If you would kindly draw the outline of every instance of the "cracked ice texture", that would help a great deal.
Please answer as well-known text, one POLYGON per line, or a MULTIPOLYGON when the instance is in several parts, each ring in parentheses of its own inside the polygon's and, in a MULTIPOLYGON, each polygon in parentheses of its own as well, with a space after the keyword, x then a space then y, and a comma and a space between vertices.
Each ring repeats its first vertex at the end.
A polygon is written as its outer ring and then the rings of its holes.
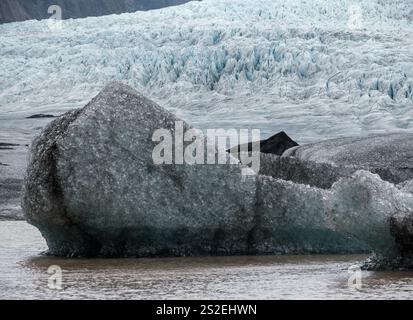
POLYGON ((260 175, 258 179, 257 190, 257 223, 255 235, 255 243, 259 251, 264 252, 289 253, 306 252, 360 252, 369 248, 384 261, 390 262, 388 267, 412 267, 412 229, 413 195, 400 190, 393 184, 382 180, 379 176, 366 171, 360 170, 347 177, 341 178, 327 190, 260 175))
POLYGON ((356 25, 361 29, 353 29, 348 26, 354 1, 340 0, 289 1, 281 0, 205 0, 163 10, 63 21, 62 31, 49 31, 46 21, 15 23, 0 26, 0 110, 5 118, 41 112, 61 113, 74 107, 82 107, 111 80, 122 80, 171 110, 197 127, 249 127, 260 128, 265 136, 284 129, 301 143, 312 142, 329 137, 359 135, 384 132, 390 130, 411 131, 413 112, 413 43, 412 8, 410 0, 391 1, 367 0, 359 3, 362 21, 356 25))
POLYGON ((242 179, 242 165, 153 165, 152 152, 155 145, 151 138, 154 130, 161 128, 173 129, 177 117, 125 85, 112 83, 82 109, 70 112, 52 122, 33 143, 24 191, 23 208, 28 221, 38 227, 47 240, 51 254, 69 256, 101 256, 110 257, 175 255, 226 254, 354 253, 373 249, 378 254, 388 257, 398 257, 403 253, 399 248, 409 248, 411 228, 403 222, 409 221, 413 206, 413 195, 401 191, 393 184, 381 180, 379 176, 366 171, 359 171, 334 183, 329 190, 262 175, 242 179))
POLYGON ((401 235, 391 233, 391 218, 401 213, 409 213, 413 212, 413 196, 397 189, 395 185, 381 180, 379 176, 366 171, 357 171, 354 175, 348 178, 343 178, 333 185, 329 196, 328 207, 328 211, 335 230, 356 236, 355 238, 364 240, 378 254, 387 257, 393 258, 401 254, 398 250, 396 241, 401 235))
POLYGON ((252 228, 254 220, 253 210, 255 203, 255 177, 242 181, 240 165, 155 165, 152 158, 152 152, 157 143, 152 141, 153 132, 158 129, 172 130, 178 118, 128 87, 115 83, 108 86, 83 109, 68 113, 51 123, 33 143, 23 199, 23 208, 28 221, 38 227, 46 239, 52 254, 68 256, 139 256, 162 255, 233 254, 246 252, 248 245, 248 231, 252 228))

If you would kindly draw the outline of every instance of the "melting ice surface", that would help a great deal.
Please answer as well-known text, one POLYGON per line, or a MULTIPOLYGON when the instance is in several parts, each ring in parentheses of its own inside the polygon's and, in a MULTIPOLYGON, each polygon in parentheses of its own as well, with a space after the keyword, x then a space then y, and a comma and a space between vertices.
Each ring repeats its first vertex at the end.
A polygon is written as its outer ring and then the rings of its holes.
MULTIPOLYGON (((260 128, 264 137, 284 129, 301 144, 331 137, 403 130, 412 131, 413 103, 413 8, 410 0, 402 0, 390 2, 375 0, 358 2, 343 0, 250 0, 205 0, 154 11, 63 21, 61 29, 49 26, 48 21, 33 21, 0 25, 0 119, 17 119, 34 113, 45 112, 59 114, 76 107, 81 107, 112 79, 124 81, 194 125, 204 128, 260 128)), ((0 130, 0 138, 5 138, 5 130, 0 130)), ((16 131, 20 131, 23 124, 16 124, 16 131)))

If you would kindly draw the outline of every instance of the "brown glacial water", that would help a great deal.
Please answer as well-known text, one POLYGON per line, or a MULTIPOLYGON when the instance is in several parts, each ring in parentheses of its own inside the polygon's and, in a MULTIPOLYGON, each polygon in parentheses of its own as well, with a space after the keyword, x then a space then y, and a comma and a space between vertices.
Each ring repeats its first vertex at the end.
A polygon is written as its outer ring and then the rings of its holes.
POLYGON ((362 272, 361 288, 348 287, 349 268, 367 257, 363 255, 300 256, 218 257, 141 259, 66 259, 41 256, 41 252, 47 249, 46 244, 37 229, 24 222, 10 222, 2 221, 0 225, 0 299, 409 299, 413 298, 413 272, 362 272), (52 280, 53 274, 48 274, 48 269, 52 266, 59 266, 62 271, 61 290, 52 280))

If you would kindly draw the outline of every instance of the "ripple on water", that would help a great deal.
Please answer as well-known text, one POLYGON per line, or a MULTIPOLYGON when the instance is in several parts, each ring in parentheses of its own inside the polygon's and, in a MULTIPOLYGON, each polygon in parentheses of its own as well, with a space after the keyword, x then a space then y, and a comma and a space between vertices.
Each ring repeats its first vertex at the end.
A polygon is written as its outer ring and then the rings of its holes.
POLYGON ((363 272, 362 286, 361 290, 348 289, 348 268, 366 257, 361 255, 329 256, 282 256, 212 257, 145 259, 66 259, 43 256, 39 254, 48 248, 37 229, 24 222, 0 222, 0 299, 7 299, 238 299, 411 299, 413 291, 413 272, 363 272), (52 290, 48 288, 48 268, 52 265, 59 265, 63 271, 63 290, 52 290))

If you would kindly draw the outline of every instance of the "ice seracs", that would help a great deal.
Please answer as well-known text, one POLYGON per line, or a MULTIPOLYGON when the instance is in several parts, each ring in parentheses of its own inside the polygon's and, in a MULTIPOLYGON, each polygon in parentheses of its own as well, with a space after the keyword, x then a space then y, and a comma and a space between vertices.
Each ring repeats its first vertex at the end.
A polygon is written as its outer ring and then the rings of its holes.
POLYGON ((232 128, 235 120, 238 127, 261 128, 263 138, 283 129, 301 144, 342 136, 362 135, 395 131, 411 131, 413 92, 413 33, 411 0, 386 1, 368 0, 357 2, 363 16, 363 29, 348 28, 349 10, 355 0, 249 0, 204 0, 155 11, 62 21, 62 31, 51 31, 46 20, 0 25, 0 79, 0 102, 1 116, 10 119, 29 116, 32 112, 59 114, 74 108, 82 107, 110 81, 123 81, 199 128, 217 127, 232 128))

